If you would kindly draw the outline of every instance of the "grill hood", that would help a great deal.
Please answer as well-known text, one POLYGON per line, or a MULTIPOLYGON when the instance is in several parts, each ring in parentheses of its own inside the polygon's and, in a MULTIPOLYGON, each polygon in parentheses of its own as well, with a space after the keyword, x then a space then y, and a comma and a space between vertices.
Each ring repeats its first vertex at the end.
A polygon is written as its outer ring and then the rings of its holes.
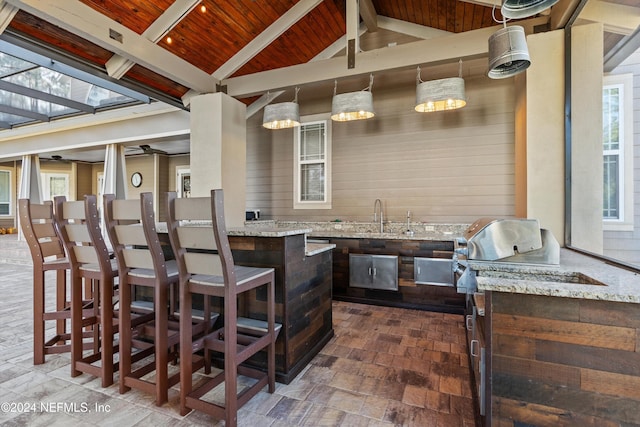
POLYGON ((559 244, 550 231, 541 228, 537 219, 510 219, 480 218, 471 225, 464 233, 467 247, 467 258, 472 260, 551 264, 559 264, 559 244))

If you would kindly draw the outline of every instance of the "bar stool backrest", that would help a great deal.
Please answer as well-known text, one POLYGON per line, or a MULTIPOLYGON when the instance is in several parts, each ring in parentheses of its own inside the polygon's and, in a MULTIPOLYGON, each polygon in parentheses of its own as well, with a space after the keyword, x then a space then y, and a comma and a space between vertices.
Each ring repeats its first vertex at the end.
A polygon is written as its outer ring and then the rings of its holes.
POLYGON ((54 198, 56 219, 61 235, 72 265, 83 265, 87 264, 96 265, 102 272, 111 272, 110 256, 100 229, 96 195, 84 195, 84 201, 67 201, 64 196, 58 196, 54 198))
POLYGON ((229 286, 236 284, 233 259, 225 227, 222 194, 222 190, 212 190, 213 199, 209 197, 178 198, 175 192, 169 192, 167 202, 168 210, 167 214, 169 235, 176 258, 181 279, 195 275, 223 276, 229 286), (212 215, 214 208, 216 213, 212 215))
POLYGON ((18 203, 19 214, 22 231, 29 248, 34 264, 41 265, 48 257, 54 257, 57 259, 65 257, 64 247, 55 227, 53 211, 53 203, 50 201, 46 201, 42 204, 32 204, 29 199, 20 199, 18 203))
POLYGON ((156 227, 152 193, 147 192, 141 194, 140 199, 116 199, 114 194, 104 195, 105 219, 110 239, 114 249, 118 263, 121 276, 136 269, 154 270, 154 275, 158 275, 161 280, 167 281, 167 273, 164 254, 158 236, 156 227))

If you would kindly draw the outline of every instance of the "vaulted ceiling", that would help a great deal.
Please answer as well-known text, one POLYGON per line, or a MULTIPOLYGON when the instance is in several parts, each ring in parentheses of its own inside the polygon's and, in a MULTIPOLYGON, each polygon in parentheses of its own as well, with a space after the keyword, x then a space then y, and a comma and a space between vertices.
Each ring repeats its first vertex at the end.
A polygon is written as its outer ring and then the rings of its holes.
MULTIPOLYGON (((190 97, 200 93, 224 91, 258 110, 275 96, 266 93, 299 85, 427 64, 437 64, 486 56, 487 38, 502 17, 499 12, 501 0, 240 0, 232 1, 190 0, 0 0, 0 39, 48 53, 56 61, 68 62, 111 81, 139 90, 153 98, 181 106, 188 106, 190 97), (410 36, 402 46, 395 42, 365 50, 359 45, 361 36, 386 31, 410 36), (426 45, 418 40, 437 38, 439 42, 426 45)), ((611 50, 636 33, 640 17, 639 0, 562 0, 548 11, 525 22, 529 32, 563 28, 577 8, 589 20, 606 20, 605 25, 607 49, 611 50)))

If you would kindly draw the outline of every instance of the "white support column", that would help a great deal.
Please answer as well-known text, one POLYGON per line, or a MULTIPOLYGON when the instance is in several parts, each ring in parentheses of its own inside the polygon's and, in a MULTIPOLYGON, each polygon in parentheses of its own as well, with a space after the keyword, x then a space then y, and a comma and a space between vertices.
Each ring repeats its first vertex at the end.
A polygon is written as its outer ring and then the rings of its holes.
MULTIPOLYGON (((36 155, 24 155, 22 158, 21 173, 18 199, 28 198, 32 204, 41 204, 43 201, 42 188, 39 157, 36 155)), ((20 240, 24 240, 21 227, 19 223, 20 219, 18 214, 17 220, 19 233, 18 238, 20 240)))
POLYGON ((572 246, 587 250, 601 255, 603 251, 603 141, 602 105, 603 65, 603 25, 598 22, 585 25, 577 25, 572 27, 571 41, 572 83, 571 108, 572 142, 571 165, 572 211, 571 226, 572 246))
POLYGON ((244 226, 246 198, 246 105, 223 93, 212 93, 197 96, 191 99, 191 145, 190 158, 191 180, 191 197, 207 197, 214 188, 224 189, 225 217, 228 228, 244 226))
POLYGON ((102 192, 102 194, 115 194, 116 199, 126 199, 128 195, 127 192, 127 176, 124 151, 124 146, 117 144, 108 144, 105 149, 104 178, 102 192))

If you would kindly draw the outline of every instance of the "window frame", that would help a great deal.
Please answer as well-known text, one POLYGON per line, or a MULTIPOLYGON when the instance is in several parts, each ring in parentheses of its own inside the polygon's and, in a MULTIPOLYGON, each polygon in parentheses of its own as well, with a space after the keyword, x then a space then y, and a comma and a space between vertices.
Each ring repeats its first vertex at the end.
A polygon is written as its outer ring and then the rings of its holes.
POLYGON ((0 203, 7 203, 8 205, 8 212, 9 213, 5 214, 0 213, 0 217, 13 217, 13 209, 12 202, 13 198, 12 189, 13 188, 12 181, 12 176, 11 172, 12 172, 10 169, 0 168, 0 173, 7 173, 8 177, 8 200, 9 201, 5 202, 0 201, 0 203))
MULTIPOLYGON (((620 134, 617 152, 619 157, 618 166, 618 175, 619 187, 618 196, 619 214, 618 218, 603 218, 603 231, 634 231, 634 182, 633 175, 634 171, 633 160, 633 74, 613 74, 603 76, 603 96, 605 89, 615 87, 619 88, 619 130, 620 134)), ((604 164, 604 157, 607 153, 603 148, 603 166, 604 164)))
POLYGON ((64 194, 67 200, 71 200, 70 195, 71 192, 70 183, 71 182, 69 173, 59 172, 41 172, 42 190, 43 200, 53 200, 51 193, 50 182, 49 178, 64 178, 65 184, 66 194, 64 194))
POLYGON ((301 117, 300 126, 294 128, 293 136, 294 154, 293 159, 294 165, 293 169, 294 173, 293 180, 293 209, 332 209, 332 203, 331 166, 331 158, 332 135, 330 114, 320 114, 301 117), (314 161, 311 163, 322 163, 324 166, 324 201, 305 201, 301 200, 301 165, 310 163, 300 160, 300 134, 304 126, 318 123, 323 123, 325 127, 324 150, 324 157, 323 161, 314 161))

